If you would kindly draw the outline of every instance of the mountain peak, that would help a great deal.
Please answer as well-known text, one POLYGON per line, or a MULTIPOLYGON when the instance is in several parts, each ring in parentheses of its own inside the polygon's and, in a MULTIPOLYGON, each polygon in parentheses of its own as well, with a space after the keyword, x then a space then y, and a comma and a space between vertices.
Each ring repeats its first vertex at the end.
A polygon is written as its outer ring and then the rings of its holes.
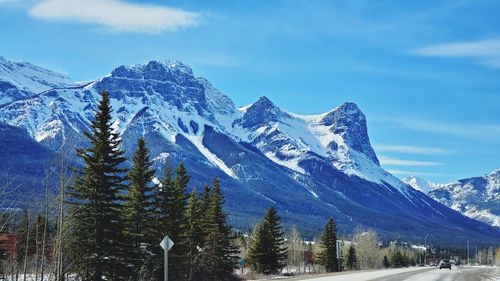
POLYGON ((278 107, 268 98, 265 96, 261 96, 257 101, 250 105, 245 107, 244 110, 245 112, 243 117, 235 122, 241 124, 245 128, 249 128, 258 127, 265 124, 269 124, 271 122, 277 122, 281 117, 286 116, 286 113, 284 112, 278 107))
POLYGON ((493 177, 491 176, 500 177, 500 168, 498 169, 497 169, 487 175, 488 176, 493 177))
POLYGON ((426 194, 432 190, 441 187, 442 185, 431 182, 425 179, 415 176, 404 177, 403 181, 409 185, 413 188, 422 192, 426 194))
POLYGON ((265 96, 261 96, 252 106, 257 106, 262 108, 266 108, 273 109, 278 107, 269 99, 269 98, 265 96))
POLYGON ((366 118, 365 116, 356 103, 350 102, 345 102, 333 110, 323 115, 319 121, 320 124, 324 126, 329 126, 332 133, 340 135, 351 148, 359 152, 364 154, 372 160, 375 164, 380 165, 377 157, 369 141, 366 118))
POLYGON ((179 61, 175 60, 152 60, 145 64, 139 64, 128 66, 123 65, 116 68, 111 72, 111 76, 118 78, 145 79, 152 79, 160 81, 172 80, 172 78, 186 76, 190 78, 194 78, 193 72, 191 68, 185 64, 179 61))
POLYGON ((356 103, 352 102, 343 102, 339 107, 338 105, 337 110, 342 110, 352 112, 357 112, 361 113, 361 111, 356 103))

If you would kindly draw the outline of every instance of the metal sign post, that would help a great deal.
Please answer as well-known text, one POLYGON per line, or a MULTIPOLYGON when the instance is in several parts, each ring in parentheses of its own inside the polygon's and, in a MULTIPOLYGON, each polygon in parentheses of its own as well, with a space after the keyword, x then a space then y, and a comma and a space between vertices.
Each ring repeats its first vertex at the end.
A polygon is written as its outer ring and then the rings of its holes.
POLYGON ((336 254, 338 265, 338 271, 342 271, 341 264, 341 245, 340 241, 337 240, 336 243, 336 254))
POLYGON ((168 252, 174 244, 174 242, 167 236, 166 235, 162 241, 161 241, 160 245, 163 249, 164 251, 164 281, 168 281, 168 252))

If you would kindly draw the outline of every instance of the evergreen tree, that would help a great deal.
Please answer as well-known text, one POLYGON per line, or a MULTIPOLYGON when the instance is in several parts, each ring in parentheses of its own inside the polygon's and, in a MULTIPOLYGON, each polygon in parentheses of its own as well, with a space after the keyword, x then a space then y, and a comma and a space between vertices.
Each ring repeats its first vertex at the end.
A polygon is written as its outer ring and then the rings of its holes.
POLYGON ((189 280, 194 280, 193 277, 198 267, 198 262, 200 255, 200 251, 204 244, 204 233, 202 227, 202 217, 206 212, 202 213, 202 203, 195 189, 193 189, 188 199, 187 211, 186 215, 187 225, 187 256, 189 271, 189 280))
MULTIPOLYGON (((189 181, 189 177, 185 168, 182 163, 177 166, 175 179, 173 178, 172 171, 168 162, 165 169, 164 177, 160 180, 161 187, 156 196, 156 200, 159 212, 158 221, 159 228, 162 232, 159 238, 158 245, 166 234, 175 244, 169 252, 169 280, 177 280, 181 281, 187 278, 188 272, 186 255, 187 249, 187 235, 186 212, 187 202, 186 189, 189 181)), ((163 276, 163 267, 158 267, 155 274, 156 278, 160 280, 163 276)), ((156 255, 159 264, 162 264, 163 251, 156 255)))
POLYGON ((251 241, 248 256, 248 261, 251 266, 252 270, 259 273, 270 274, 274 273, 278 270, 270 266, 275 263, 271 259, 272 257, 269 253, 273 247, 273 240, 272 235, 269 224, 266 220, 263 220, 257 227, 255 231, 253 239, 251 241))
MULTIPOLYGON (((156 208, 155 219, 155 223, 157 227, 155 233, 157 245, 162 241, 167 232, 167 223, 168 219, 167 215, 170 210, 171 203, 173 196, 173 177, 172 168, 169 160, 167 159, 162 177, 155 193, 154 194, 154 203, 156 208)), ((155 280, 163 280, 163 273, 164 251, 160 246, 153 249, 153 254, 151 258, 151 264, 154 265, 151 269, 155 280)))
POLYGON ((235 237, 232 233, 230 227, 227 222, 227 214, 223 211, 224 197, 222 193, 218 179, 214 179, 213 189, 210 193, 206 213, 206 226, 207 226, 204 246, 199 260, 202 270, 191 280, 222 281, 237 280, 234 274, 234 269, 238 267, 238 249, 234 244, 235 237), (204 276, 199 276, 201 272, 204 276))
POLYGON ((120 168, 125 159, 120 148, 121 142, 118 134, 113 132, 111 125, 111 108, 108 92, 102 92, 100 102, 94 119, 91 124, 91 132, 84 135, 89 139, 90 147, 83 149, 77 149, 77 155, 84 161, 84 166, 79 172, 79 176, 68 193, 73 215, 72 237, 73 241, 71 248, 72 254, 76 257, 74 267, 83 280, 122 280, 127 278, 124 262, 125 256, 123 233, 123 224, 121 220, 121 204, 120 197, 125 187, 123 183, 125 170, 120 168))
POLYGON ((268 209, 264 218, 257 228, 254 239, 252 240, 248 256, 249 262, 254 270, 259 273, 270 274, 275 274, 280 272, 285 265, 285 263, 287 256, 286 247, 284 247, 284 233, 280 224, 280 219, 275 209, 272 207, 268 209))
POLYGON ((355 270, 358 269, 358 261, 355 248, 353 244, 351 244, 348 249, 346 263, 347 268, 351 270, 355 270))
POLYGON ((385 268, 389 268, 390 266, 390 265, 387 255, 384 255, 383 262, 384 269, 385 268))
POLYGON ((320 245, 322 246, 322 250, 319 255, 318 259, 319 259, 318 263, 324 266, 327 272, 334 272, 339 271, 338 265, 337 252, 337 240, 336 225, 333 219, 331 217, 325 226, 324 232, 320 238, 320 245))
POLYGON ((396 248, 392 253, 391 263, 395 268, 399 268, 403 267, 404 259, 403 261, 403 256, 399 249, 396 248))
POLYGON ((129 183, 127 196, 125 194, 125 202, 123 210, 123 217, 125 224, 125 228, 124 232, 126 241, 129 243, 127 257, 130 263, 131 269, 136 279, 140 276, 144 276, 146 271, 145 262, 150 254, 158 244, 155 235, 155 227, 154 223, 155 217, 155 208, 153 198, 155 189, 152 181, 155 172, 152 167, 152 163, 149 158, 149 149, 147 148, 145 140, 142 138, 138 140, 137 149, 132 159, 134 164, 128 174, 129 183))

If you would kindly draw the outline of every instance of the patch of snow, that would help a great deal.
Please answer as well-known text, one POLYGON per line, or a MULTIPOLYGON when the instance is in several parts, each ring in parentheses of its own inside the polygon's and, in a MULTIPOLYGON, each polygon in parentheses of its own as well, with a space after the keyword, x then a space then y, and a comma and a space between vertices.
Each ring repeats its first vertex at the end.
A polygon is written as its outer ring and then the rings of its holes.
POLYGON ((229 168, 223 161, 214 154, 207 148, 204 146, 201 139, 203 136, 184 135, 185 137, 189 139, 192 144, 202 153, 208 161, 223 171, 228 175, 233 178, 237 179, 238 178, 234 171, 229 168))

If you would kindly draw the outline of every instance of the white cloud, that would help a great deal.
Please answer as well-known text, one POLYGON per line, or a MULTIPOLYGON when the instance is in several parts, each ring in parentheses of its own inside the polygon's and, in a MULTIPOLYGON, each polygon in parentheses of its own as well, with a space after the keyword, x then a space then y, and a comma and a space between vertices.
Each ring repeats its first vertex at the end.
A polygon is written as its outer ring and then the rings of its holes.
POLYGON ((164 6, 133 3, 123 1, 115 0, 43 0, 34 5, 29 11, 30 16, 39 19, 51 21, 66 22, 75 22, 95 25, 109 31, 124 32, 147 33, 158 33, 164 31, 174 31, 182 28, 199 25, 201 14, 164 6))
POLYGON ((385 156, 382 156, 378 157, 379 160, 382 165, 391 166, 437 166, 442 165, 442 163, 425 161, 410 160, 406 160, 402 159, 389 157, 385 156))
POLYGON ((421 154, 430 155, 443 154, 447 154, 451 153, 451 150, 435 147, 412 146, 404 145, 374 145, 375 150, 379 152, 392 152, 412 154, 421 154))
POLYGON ((465 123, 450 123, 426 120, 418 118, 392 117, 383 117, 381 118, 375 118, 374 121, 394 125, 401 128, 425 132, 449 135, 459 137, 494 142, 500 142, 500 124, 487 124, 465 123))
POLYGON ((488 40, 466 42, 455 42, 432 45, 418 48, 411 52, 417 55, 432 57, 443 57, 472 58, 478 60, 481 64, 496 68, 500 68, 500 39, 494 39, 488 40))

